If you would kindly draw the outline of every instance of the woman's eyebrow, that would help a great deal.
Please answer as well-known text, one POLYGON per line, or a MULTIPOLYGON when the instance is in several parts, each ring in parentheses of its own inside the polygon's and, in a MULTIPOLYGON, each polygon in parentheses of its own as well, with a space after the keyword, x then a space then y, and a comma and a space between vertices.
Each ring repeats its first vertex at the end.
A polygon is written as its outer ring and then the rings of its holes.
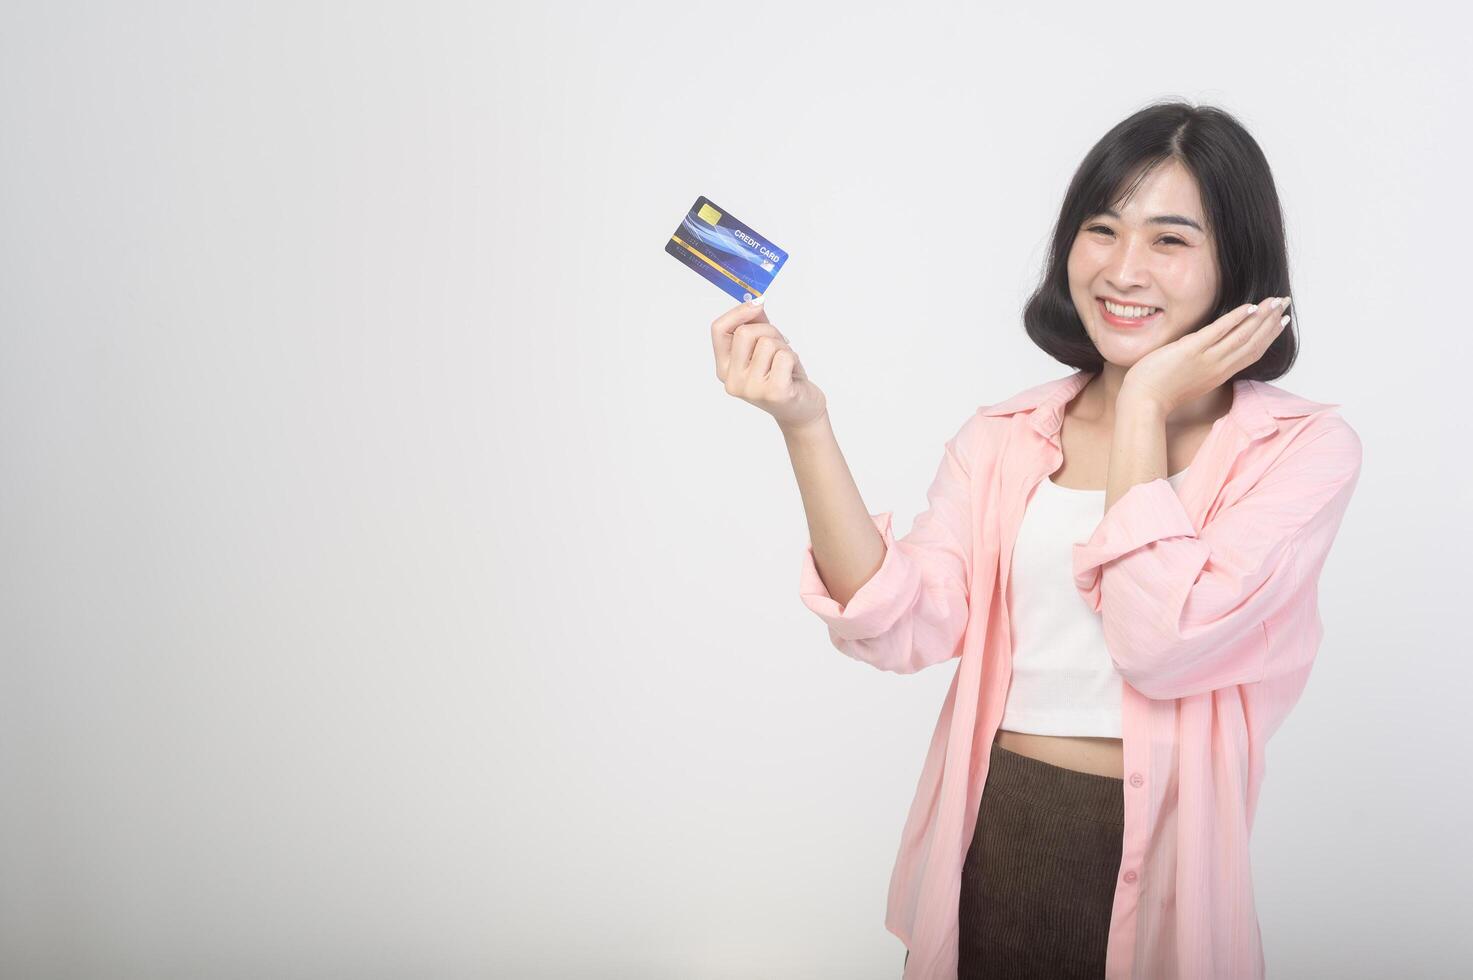
MULTIPOLYGON (((1188 226, 1202 233, 1204 229, 1194 220, 1185 216, 1173 214, 1153 216, 1145 220, 1150 224, 1171 224, 1188 226)), ((1120 215, 1112 209, 1103 209, 1099 214, 1119 219, 1120 215)))

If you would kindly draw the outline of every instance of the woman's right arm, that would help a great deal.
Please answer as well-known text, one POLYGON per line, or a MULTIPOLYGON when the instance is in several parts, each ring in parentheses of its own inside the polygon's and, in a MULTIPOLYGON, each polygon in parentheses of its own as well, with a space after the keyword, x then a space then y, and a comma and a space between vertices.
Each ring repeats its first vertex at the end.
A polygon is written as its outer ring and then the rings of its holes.
MULTIPOLYGON (((891 529, 892 511, 864 515, 874 529, 861 534, 852 520, 830 527, 822 522, 823 502, 809 503, 804 490, 812 543, 803 551, 799 585, 801 602, 828 624, 831 643, 844 654, 883 670, 907 674, 960 656, 969 616, 969 598, 972 563, 972 482, 967 468, 978 450, 976 440, 981 435, 980 416, 973 415, 945 445, 942 458, 927 494, 929 507, 916 517, 905 536, 896 540, 891 529), (823 549, 823 534, 845 536, 836 548, 846 551, 846 571, 864 579, 860 587, 842 601, 828 583, 839 586, 823 549), (853 557, 877 534, 882 545, 877 569, 873 558, 853 557)), ((795 455, 794 466, 802 486, 802 464, 795 455)), ((841 495, 830 506, 848 507, 841 495)))
POLYGON ((842 608, 877 573, 887 552, 885 537, 869 514, 840 449, 826 414, 805 426, 781 427, 806 515, 814 563, 829 596, 842 608))
POLYGON ((839 448, 828 419, 824 396, 810 380, 785 338, 767 319, 759 305, 742 304, 712 323, 718 373, 728 392, 774 415, 785 438, 807 517, 811 544, 804 551, 799 593, 804 604, 828 624, 831 643, 843 653, 884 670, 908 674, 959 655, 968 616, 968 586, 971 563, 971 486, 966 466, 973 448, 963 438, 975 432, 975 416, 946 444, 944 458, 928 493, 930 507, 914 520, 911 531, 897 541, 891 531, 892 512, 869 513, 839 448))

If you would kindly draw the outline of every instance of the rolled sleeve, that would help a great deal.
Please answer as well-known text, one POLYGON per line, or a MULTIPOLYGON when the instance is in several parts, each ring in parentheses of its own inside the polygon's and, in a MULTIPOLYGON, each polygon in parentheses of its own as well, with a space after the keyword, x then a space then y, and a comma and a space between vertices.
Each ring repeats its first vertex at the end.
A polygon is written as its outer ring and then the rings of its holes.
POLYGON ((1101 615, 1106 647, 1121 677, 1149 698, 1176 698, 1263 679, 1273 666, 1264 624, 1309 597, 1314 585, 1301 572, 1321 568, 1358 480, 1362 452, 1357 435, 1336 415, 1303 428, 1242 497, 1217 511, 1199 532, 1172 486, 1163 478, 1134 485, 1113 504, 1087 541, 1072 546, 1075 587, 1091 609, 1101 615))
POLYGON ((846 605, 841 606, 830 594, 818 572, 811 543, 804 550, 801 569, 800 596, 804 604, 824 621, 840 640, 860 640, 873 638, 890 629, 905 611, 919 584, 919 570, 897 546, 891 527, 893 511, 869 515, 885 542, 885 554, 879 569, 854 594, 846 605))
POLYGON ((839 651, 882 670, 906 674, 960 656, 968 619, 975 500, 970 468, 981 448, 983 417, 975 413, 945 445, 941 461, 927 493, 929 507, 916 517, 909 532, 897 540, 891 532, 892 511, 869 514, 885 543, 885 553, 880 567, 842 607, 833 598, 818 573, 811 542, 803 549, 800 578, 800 597, 804 605, 827 624, 830 641, 839 651))
POLYGON ((1100 612, 1102 599, 1102 568, 1106 563, 1166 537, 1194 541, 1198 553, 1205 553, 1207 546, 1195 541, 1196 529, 1175 490, 1165 478, 1134 484, 1111 507, 1087 542, 1073 545, 1073 570, 1076 586, 1093 612, 1100 612))

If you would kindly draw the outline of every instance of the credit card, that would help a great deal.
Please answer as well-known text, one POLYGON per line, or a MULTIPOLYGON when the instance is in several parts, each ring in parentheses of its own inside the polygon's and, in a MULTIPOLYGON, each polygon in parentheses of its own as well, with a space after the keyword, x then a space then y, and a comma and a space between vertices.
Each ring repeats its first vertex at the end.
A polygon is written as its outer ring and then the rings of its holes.
POLYGON ((702 195, 697 199, 667 244, 665 251, 743 303, 764 294, 788 257, 787 253, 717 206, 702 195))

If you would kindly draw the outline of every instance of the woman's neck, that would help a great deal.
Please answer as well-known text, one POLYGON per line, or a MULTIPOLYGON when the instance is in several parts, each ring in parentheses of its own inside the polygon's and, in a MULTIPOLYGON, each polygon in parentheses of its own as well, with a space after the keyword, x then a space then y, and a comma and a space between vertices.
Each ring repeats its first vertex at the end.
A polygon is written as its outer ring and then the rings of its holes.
MULTIPOLYGON (((1127 370, 1106 362, 1102 371, 1096 373, 1072 403, 1071 414, 1083 421, 1106 428, 1113 428, 1116 404, 1127 370)), ((1227 382, 1198 397, 1182 404, 1172 410, 1166 421, 1169 429, 1188 429, 1213 423, 1230 411, 1234 397, 1232 382, 1227 382)))

